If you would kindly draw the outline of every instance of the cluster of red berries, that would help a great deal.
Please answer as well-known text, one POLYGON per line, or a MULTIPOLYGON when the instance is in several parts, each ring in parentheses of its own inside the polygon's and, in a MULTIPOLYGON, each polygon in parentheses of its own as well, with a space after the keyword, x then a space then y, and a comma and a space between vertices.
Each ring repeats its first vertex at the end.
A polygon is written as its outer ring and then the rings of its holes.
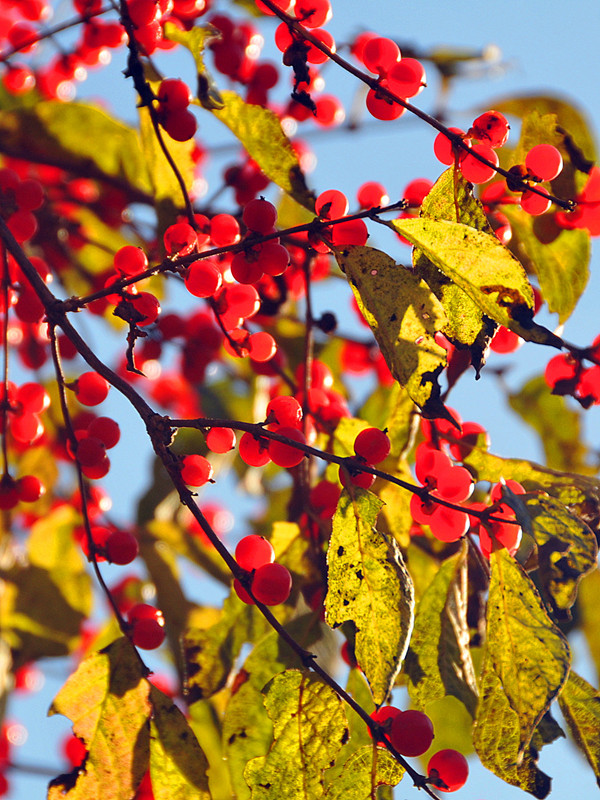
POLYGON ((44 199, 44 189, 39 181, 31 179, 21 180, 20 176, 12 169, 5 168, 0 170, 0 215, 5 221, 7 226, 17 241, 22 243, 32 238, 38 229, 37 219, 33 213, 43 205, 44 199))
POLYGON ((20 446, 27 446, 40 441, 44 434, 45 429, 40 416, 50 405, 50 396, 43 386, 36 382, 27 382, 18 387, 9 380, 6 387, 0 386, 0 398, 5 405, 7 412, 6 417, 0 417, 0 432, 7 433, 4 429, 4 419, 6 419, 6 426, 16 444, 20 446))
MULTIPOLYGON (((74 453, 84 475, 91 479, 97 479, 105 476, 110 468, 110 461, 106 451, 116 446, 120 439, 120 431, 118 423, 110 417, 95 417, 86 428, 78 428, 74 430, 77 441, 77 447, 74 453)), ((95 375, 97 373, 87 373, 95 375)))
POLYGON ((239 566, 251 574, 250 588, 252 597, 238 579, 234 579, 234 588, 239 598, 244 602, 251 605, 256 601, 268 606, 278 605, 285 602, 289 597, 292 586, 292 579, 288 569, 274 560, 275 554, 272 546, 268 540, 261 536, 252 534, 241 539, 235 550, 235 558, 239 566))
POLYGON ((515 480, 497 483, 491 488, 489 502, 466 502, 472 493, 474 486, 473 478, 468 469, 452 463, 448 453, 458 461, 463 461, 476 446, 489 447, 489 436, 483 427, 473 422, 463 422, 454 409, 448 409, 460 430, 447 419, 422 420, 422 430, 426 440, 416 448, 416 476, 428 490, 428 495, 424 498, 415 493, 411 499, 411 513, 417 525, 428 525, 433 535, 441 541, 450 542, 458 541, 468 531, 478 535, 482 553, 488 558, 493 550, 506 548, 511 555, 515 554, 521 542, 522 530, 516 519, 516 514, 506 497, 506 490, 516 495, 525 494, 525 489, 515 480), (462 509, 447 507, 435 501, 436 497, 462 507, 462 509))
POLYGON ((6 472, 0 479, 0 509, 5 510, 11 509, 18 505, 19 502, 33 503, 40 499, 44 494, 46 490, 44 485, 39 478, 33 475, 25 475, 18 479, 14 479, 6 472))
MULTIPOLYGON (((368 237, 367 227, 363 219, 356 219, 352 220, 346 220, 327 228, 322 229, 321 234, 326 243, 336 247, 348 245, 365 245, 368 237)), ((349 205, 346 195, 341 191, 332 189, 323 192, 317 197, 315 208, 317 215, 324 220, 333 220, 343 218, 348 212, 349 205)), ((319 246, 317 241, 311 242, 315 247, 319 246)))
MULTIPOLYGON (((393 706, 384 706, 371 714, 371 718, 380 726, 392 746, 403 756, 412 757, 422 756, 431 747, 434 737, 434 729, 430 718, 423 712, 416 710, 403 711, 393 706)), ((468 765, 464 756, 458 751, 451 749, 444 749, 433 754, 428 763, 427 772, 429 782, 442 792, 450 792, 458 790, 466 783, 468 776, 468 765)))
MULTIPOLYGON (((584 408, 600 404, 600 367, 597 363, 590 367, 584 367, 581 359, 569 354, 564 353, 551 358, 545 369, 545 379, 553 394, 562 395, 569 395, 575 398, 580 404, 584 408)), ((600 360, 600 335, 594 341, 589 349, 590 356, 596 361, 600 360)))
POLYGON ((392 39, 365 32, 358 37, 353 45, 352 52, 368 71, 378 76, 378 86, 369 90, 366 99, 366 106, 371 115, 377 119, 388 121, 397 119, 406 111, 405 106, 391 99, 383 89, 404 100, 417 96, 426 87, 426 74, 423 65, 416 59, 408 57, 403 58, 399 47, 392 39))
MULTIPOLYGON (((377 428, 370 427, 358 432, 354 442, 355 460, 361 465, 373 467, 384 461, 391 452, 391 442, 386 433, 377 428)), ((353 485, 365 489, 369 489, 375 481, 375 477, 372 473, 356 469, 352 465, 339 467, 339 480, 343 486, 353 485)))
MULTIPOLYGON (((163 79, 160 84, 157 93, 159 122, 172 139, 182 142, 192 139, 197 129, 197 120, 189 108, 193 98, 191 91, 187 84, 182 79, 163 79)), ((136 0, 141 3, 147 0, 136 0)))

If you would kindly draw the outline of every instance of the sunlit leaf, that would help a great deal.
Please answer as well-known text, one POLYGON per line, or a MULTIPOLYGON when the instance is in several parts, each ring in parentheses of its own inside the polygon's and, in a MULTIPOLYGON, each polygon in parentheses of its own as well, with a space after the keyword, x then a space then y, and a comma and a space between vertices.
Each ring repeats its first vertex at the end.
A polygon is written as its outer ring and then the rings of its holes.
POLYGON ((435 340, 435 332, 442 330, 447 320, 443 307, 425 283, 410 270, 397 264, 394 259, 382 252, 369 247, 351 246, 336 252, 337 261, 349 280, 361 311, 370 326, 393 376, 407 391, 410 397, 426 414, 439 415, 443 413, 440 409, 438 378, 446 363, 446 352, 435 340))
POLYGON ((61 776, 50 784, 48 800, 58 800, 66 797, 72 800, 92 800, 101 796, 113 800, 131 800, 148 766, 150 738, 150 721, 149 682, 145 679, 143 666, 129 640, 122 637, 107 648, 84 660, 62 688, 50 707, 49 714, 61 714, 73 721, 73 733, 82 740, 88 752, 84 770, 80 770, 69 776, 61 776))
POLYGON ((516 206, 503 206, 503 211, 509 220, 513 234, 510 244, 510 248, 529 271, 538 276, 542 296, 550 311, 559 314, 559 323, 564 323, 572 313, 589 280, 590 240, 586 230, 565 230, 558 227, 550 214, 539 217, 533 217, 516 206))
POLYGON ((152 715, 150 727, 150 766, 153 795, 157 800, 211 800, 208 785, 207 773, 208 763, 193 732, 180 709, 174 704, 172 700, 154 687, 151 690, 152 715))
POLYGON ((573 473, 560 472, 524 459, 507 459, 497 456, 475 447, 464 461, 473 471, 476 479, 496 483, 502 479, 506 480, 513 479, 522 484, 528 491, 543 490, 560 501, 594 530, 597 529, 600 516, 600 482, 594 477, 573 473))
POLYGON ((190 703, 209 697, 223 687, 243 644, 260 638, 268 629, 267 623, 254 607, 244 604, 233 592, 224 603, 222 616, 220 620, 206 629, 192 628, 186 630, 182 641, 186 664, 188 698, 190 703))
MULTIPOLYGON (((458 285, 440 270, 424 253, 417 249, 413 254, 414 272, 424 280, 434 292, 444 307, 447 317, 447 323, 442 332, 455 344, 468 346, 471 350, 473 363, 477 370, 483 364, 485 351, 495 327, 477 303, 458 285)), ((420 216, 427 219, 459 222, 484 232, 491 234, 492 230, 480 202, 474 196, 470 184, 465 181, 457 170, 450 168, 444 172, 436 182, 423 202, 420 216)))
POLYGON ((538 557, 540 580, 556 608, 563 610, 570 608, 576 600, 578 584, 585 574, 596 568, 598 552, 596 538, 588 526, 577 516, 572 513, 559 501, 547 495, 537 493, 526 501, 527 512, 531 521, 532 532, 538 546, 538 557))
POLYGON ((418 708, 424 710, 429 703, 447 695, 452 695, 462 702, 474 717, 478 692, 469 646, 470 633, 466 615, 468 595, 467 590, 467 548, 463 546, 460 552, 442 563, 436 576, 420 600, 416 611, 414 628, 404 668, 409 680, 408 686, 411 699, 418 708))
POLYGON ((538 797, 545 797, 549 790, 549 780, 535 766, 529 747, 534 730, 563 686, 569 671, 570 654, 566 641, 549 617, 534 585, 518 563, 503 549, 490 554, 491 576, 487 615, 487 636, 484 653, 480 690, 480 700, 474 731, 475 748, 483 764, 507 782, 525 789, 538 797))
POLYGON ((513 115, 523 119, 534 111, 542 115, 551 114, 555 115, 558 123, 573 139, 576 144, 583 152, 586 158, 594 162, 597 158, 595 140, 592 128, 581 109, 562 97, 529 94, 507 98, 498 98, 492 101, 489 106, 505 114, 513 115))
POLYGON ((325 683, 312 673, 295 670, 289 670, 274 677, 265 688, 265 706, 273 724, 274 741, 268 755, 250 760, 244 772, 245 778, 252 790, 252 800, 314 800, 325 795, 323 774, 325 769, 333 764, 338 751, 347 738, 347 725, 341 701, 337 694, 325 683))
POLYGON ((2 572, 1 577, 5 582, 0 598, 0 614, 4 636, 11 646, 15 666, 46 656, 61 656, 73 651, 79 642, 82 624, 92 610, 91 579, 85 568, 82 552, 73 535, 73 530, 80 521, 78 512, 64 504, 33 524, 27 542, 28 564, 17 564, 2 572))
POLYGON ((164 27, 165 37, 186 47, 193 56, 197 71, 197 91, 198 99, 203 107, 210 109, 223 107, 223 100, 212 78, 205 65, 204 52, 207 44, 221 35, 213 25, 195 25, 189 30, 181 29, 173 23, 168 22, 164 27))
POLYGON ((387 749, 371 745, 365 745, 350 756, 345 763, 342 773, 330 786, 325 796, 329 800, 373 800, 377 787, 383 785, 396 786, 403 777, 405 770, 393 757, 387 749))
POLYGON ((222 739, 222 733, 221 716, 212 700, 207 701, 198 701, 189 706, 189 723, 208 761, 209 767, 208 773, 209 785, 212 800, 230 800, 233 794, 230 782, 228 765, 224 757, 224 745, 222 739))
POLYGON ((600 692, 572 670, 559 698, 560 708, 569 728, 571 734, 593 769, 598 784, 600 787, 600 692))
POLYGON ((328 590, 325 603, 327 623, 334 628, 349 620, 356 630, 355 647, 356 657, 369 682, 376 705, 381 705, 388 695, 405 654, 413 623, 413 590, 411 580, 396 543, 376 530, 375 523, 382 504, 375 496, 362 490, 343 491, 333 522, 333 529, 328 550, 328 590))
POLYGON ((41 101, 34 108, 0 112, 0 151, 17 158, 38 160, 42 163, 55 163, 67 171, 86 178, 105 180, 131 193, 134 199, 149 201, 151 186, 137 132, 96 107, 75 102, 41 101))
MULTIPOLYGON (((276 631, 271 630, 254 647, 235 678, 223 721, 223 733, 224 753, 230 772, 231 781, 236 797, 242 799, 250 797, 250 791, 243 775, 245 765, 253 758, 266 755, 272 742, 273 726, 263 702, 262 690, 274 675, 291 668, 301 668, 302 664, 298 656, 281 638, 276 631)), ((304 647, 310 647, 321 635, 319 623, 314 614, 300 616, 285 627, 289 633, 304 647)))
POLYGON ((225 91, 221 94, 224 104, 222 109, 213 109, 213 114, 230 129, 265 175, 302 205, 312 211, 314 207, 314 197, 306 185, 305 179, 300 167, 297 154, 282 129, 279 117, 272 111, 262 106, 247 103, 233 91, 225 91))
POLYGON ((581 626, 589 652, 596 670, 596 676, 600 678, 600 638, 598 634, 600 627, 600 570, 597 569, 587 575, 580 585, 578 593, 577 609, 581 622, 581 626))
POLYGON ((518 392, 510 393, 508 399, 511 408, 538 433, 545 453, 547 467, 559 470, 587 473, 592 469, 585 464, 586 448, 582 440, 581 421, 580 414, 569 406, 564 397, 551 394, 543 376, 538 376, 529 380, 518 392))

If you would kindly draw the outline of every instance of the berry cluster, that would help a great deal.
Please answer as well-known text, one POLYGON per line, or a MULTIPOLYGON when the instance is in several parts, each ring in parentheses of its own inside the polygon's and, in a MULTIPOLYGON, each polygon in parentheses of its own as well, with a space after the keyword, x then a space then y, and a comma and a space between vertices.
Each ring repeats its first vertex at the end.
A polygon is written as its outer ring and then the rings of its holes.
MULTIPOLYGON (((163 79, 160 84, 157 92, 158 108, 158 117, 162 126, 172 139, 183 142, 192 139, 197 129, 197 122, 195 117, 188 107, 193 99, 191 91, 187 84, 182 79, 163 79)), ((147 0, 138 0, 139 3, 147 0)))
MULTIPOLYGON (((546 366, 544 375, 545 379, 553 394, 562 395, 569 395, 575 398, 584 409, 600 403, 600 366, 596 363, 590 367, 584 367, 583 358, 568 354, 560 354, 551 358, 546 366)), ((597 362, 600 358, 600 335, 593 342, 588 352, 591 358, 597 362)))
POLYGON ((256 601, 268 606, 278 605, 285 602, 289 597, 292 586, 292 578, 288 569, 274 560, 275 554, 272 546, 268 540, 261 536, 255 535, 249 535, 240 540, 235 550, 235 558, 239 566, 251 574, 250 588, 252 597, 238 579, 234 579, 234 588, 238 596, 245 603, 251 605, 256 601))
POLYGON ((165 627, 165 621, 161 611, 148 604, 140 603, 135 605, 129 610, 128 617, 131 633, 131 639, 134 645, 142 649, 149 650, 158 648, 163 642, 166 636, 165 627))

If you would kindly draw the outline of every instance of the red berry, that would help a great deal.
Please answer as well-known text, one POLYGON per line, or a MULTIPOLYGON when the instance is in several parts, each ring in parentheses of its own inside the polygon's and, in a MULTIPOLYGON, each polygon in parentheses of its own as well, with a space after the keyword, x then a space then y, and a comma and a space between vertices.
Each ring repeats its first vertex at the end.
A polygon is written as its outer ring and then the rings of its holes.
POLYGON ((473 123, 470 133, 477 139, 486 143, 495 148, 503 146, 507 140, 509 133, 510 127, 507 120, 500 112, 494 111, 488 111, 476 118, 473 123))
POLYGON ((292 578, 288 569, 283 565, 276 563, 267 563, 257 568, 252 581, 252 592, 257 601, 269 606, 278 605, 285 602, 288 598, 290 594, 292 586, 292 578))
MULTIPOLYGON (((366 98, 366 107, 370 114, 375 118, 384 121, 391 121, 399 118, 406 110, 401 104, 385 96, 376 89, 370 89, 366 98)), ((387 85, 387 81, 382 81, 381 85, 393 91, 392 87, 387 85)))
POLYGON ((182 79, 163 79, 160 84, 157 94, 158 100, 161 106, 161 110, 165 109, 170 112, 184 110, 189 106, 193 99, 191 91, 187 84, 182 79))
POLYGON ((426 77, 425 70, 420 61, 412 58, 404 58, 392 66, 385 77, 391 91, 403 98, 411 98, 419 94, 423 89, 426 84, 426 77))
POLYGON ((105 448, 104 444, 100 440, 93 437, 87 436, 78 442, 77 451, 77 459, 82 467, 93 467, 100 464, 106 456, 105 448))
POLYGON ((560 151, 554 146, 547 144, 540 144, 531 148, 525 159, 525 165, 529 173, 536 179, 542 181, 550 181, 557 177, 562 170, 563 166, 563 160, 560 151))
POLYGON ((78 399, 83 405, 92 406, 98 405, 105 400, 108 394, 109 384, 102 376, 95 372, 88 372, 82 374, 75 383, 74 391, 78 399))
POLYGON ((498 166, 499 161, 496 153, 489 145, 481 144, 471 146, 470 150, 461 161, 460 168, 464 179, 474 184, 479 184, 487 182, 496 174, 494 168, 478 160, 472 153, 476 153, 482 156, 492 163, 494 166, 498 166))
POLYGON ((315 204, 315 208, 317 215, 325 219, 334 219, 342 217, 346 215, 349 207, 347 198, 341 191, 335 190, 327 190, 318 196, 315 204))
POLYGON ((444 749, 434 754, 429 761, 427 771, 429 778, 437 789, 444 792, 450 792, 458 790, 466 783, 468 776, 468 765, 467 761, 463 755, 457 751, 452 749, 444 749))
POLYGON ((228 452, 234 448, 236 443, 236 435, 233 429, 227 428, 210 428, 206 435, 206 445, 212 452, 219 453, 224 453, 228 452))
POLYGON ((158 619, 144 618, 136 621, 133 626, 132 635, 132 640, 134 645, 142 649, 149 650, 158 648, 163 642, 166 635, 164 629, 164 619, 161 623, 158 619))
POLYGON ((240 567, 250 572, 265 564, 274 562, 275 554, 273 548, 269 541, 262 536, 252 534, 242 538, 236 547, 235 552, 235 558, 240 567))
POLYGON ((250 466, 260 467, 265 465, 270 462, 269 449, 269 440, 265 439, 255 438, 250 432, 245 432, 240 439, 239 446, 239 454, 243 461, 250 466))
POLYGON ((114 257, 114 266, 117 271, 124 275, 128 276, 137 274, 148 268, 148 260, 145 252, 139 247, 127 245, 118 250, 114 257))
POLYGON ((263 363, 272 359, 275 355, 277 351, 277 344, 272 335, 265 331, 259 331, 250 335, 247 344, 250 358, 256 362, 263 363))
POLYGON ((222 274, 215 262, 207 259, 202 261, 195 262, 189 267, 185 281, 186 287, 191 294, 197 297, 204 298, 212 297, 218 290, 222 283, 222 274))
POLYGON ((211 464, 204 456, 197 454, 184 456, 181 472, 182 479, 187 485, 194 486, 202 486, 212 479, 213 472, 213 468, 211 464))
POLYGON ((112 532, 108 538, 105 545, 107 558, 109 562, 119 565, 126 565, 132 563, 137 556, 139 551, 138 542, 135 536, 127 531, 116 530, 112 532))
POLYGON ((372 181, 362 184, 357 193, 357 200, 360 207, 365 209, 375 207, 386 205, 389 201, 389 197, 384 186, 380 183, 372 181))
POLYGON ((550 209, 552 202, 549 198, 542 196, 536 192, 527 190, 522 193, 520 204, 521 208, 532 216, 539 216, 545 213, 550 209))
POLYGON ((430 718, 423 712, 415 710, 409 710, 397 715, 393 718, 389 737, 392 744, 402 755, 413 757, 420 756, 428 750, 434 738, 434 729, 430 718))
POLYGON ((301 405, 295 397, 281 395, 274 398, 268 403, 266 411, 266 418, 277 425, 296 428, 300 428, 302 423, 303 414, 301 405))
POLYGON ((326 24, 331 18, 332 12, 330 0, 296 0, 294 8, 294 13, 297 19, 301 21, 304 26, 309 28, 320 27, 326 24))
POLYGON ((391 447, 391 443, 387 434, 376 428, 367 428, 359 433, 354 442, 354 450, 356 455, 364 459, 368 464, 377 464, 383 461, 388 457, 391 447))
POLYGON ((182 256, 190 254, 197 249, 198 239, 195 231, 188 223, 175 223, 167 228, 163 238, 165 249, 169 256, 182 256))
MULTIPOLYGON (((402 710, 392 706, 383 706, 370 715, 373 721, 384 727, 388 736, 394 719, 403 713, 402 710)), ((373 735, 369 727, 369 734, 372 739, 373 735)))
POLYGON ((400 49, 394 41, 386 37, 375 37, 367 41, 362 52, 362 60, 365 66, 368 70, 381 76, 385 76, 393 65, 401 60, 401 54, 400 49))
POLYGON ((20 478, 16 484, 16 489, 19 499, 24 502, 31 503, 36 502, 39 498, 45 494, 46 489, 43 483, 35 476, 31 475, 27 475, 20 478))
POLYGON ((340 465, 338 475, 342 486, 347 487, 351 485, 364 489, 369 489, 375 481, 375 476, 371 473, 359 471, 353 474, 340 465))
POLYGON ((88 436, 96 438, 103 442, 104 446, 108 449, 114 448, 120 439, 120 429, 118 423, 110 417, 96 417, 90 424, 87 430, 88 436))
MULTIPOLYGON (((434 153, 436 157, 442 164, 451 165, 455 163, 455 160, 464 157, 465 151, 461 148, 456 147, 451 139, 445 133, 441 132, 436 136, 434 143, 434 153)), ((463 138, 465 133, 462 129, 454 127, 449 127, 449 132, 459 135, 463 138)))
MULTIPOLYGON (((274 440, 269 440, 268 452, 272 461, 279 466, 287 468, 294 467, 301 463, 305 455, 303 451, 285 443, 274 440)), ((273 430, 279 434, 297 442, 301 444, 306 444, 306 440, 304 434, 298 428, 282 426, 273 426, 273 430)))
POLYGON ((161 115, 161 123, 163 128, 174 141, 184 142, 193 138, 197 129, 197 121, 195 116, 188 108, 180 110, 170 111, 161 115))
POLYGON ((248 202, 243 210, 242 219, 247 228, 254 232, 264 235, 270 232, 274 227, 277 216, 277 211, 274 205, 261 197, 248 202))
POLYGON ((232 216, 228 214, 218 214, 213 217, 210 222, 210 233, 212 241, 216 247, 225 247, 237 243, 240 239, 240 234, 239 225, 236 219, 232 216))
POLYGON ((255 601, 246 590, 238 579, 234 579, 233 583, 233 587, 240 600, 245 603, 249 605, 255 605, 255 601))

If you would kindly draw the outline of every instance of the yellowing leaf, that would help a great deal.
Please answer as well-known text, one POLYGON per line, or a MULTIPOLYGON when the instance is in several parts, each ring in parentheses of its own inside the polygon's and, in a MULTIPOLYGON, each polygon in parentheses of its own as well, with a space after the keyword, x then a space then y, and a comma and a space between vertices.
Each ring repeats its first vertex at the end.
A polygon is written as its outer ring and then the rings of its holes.
POLYGON ((575 602, 579 582, 585 574, 595 569, 597 565, 598 548, 595 536, 588 526, 577 516, 572 513, 560 502, 553 498, 543 494, 537 494, 526 501, 527 512, 531 522, 532 532, 538 546, 538 556, 540 579, 556 608, 563 610, 569 609, 575 602))
POLYGON ((357 489, 351 493, 343 490, 333 522, 333 528, 327 555, 328 569, 328 590, 325 602, 327 623, 334 628, 349 620, 356 630, 355 645, 356 658, 369 682, 376 705, 380 705, 385 701, 403 660, 412 629, 414 600, 412 583, 399 550, 393 539, 388 539, 375 529, 375 522, 382 504, 373 494, 357 489))
POLYGON ((597 636, 600 629, 600 570, 597 569, 585 576, 579 587, 577 608, 581 619, 581 627, 593 662, 596 670, 596 675, 600 675, 600 637, 597 636))
POLYGON ((544 797, 549 792, 549 780, 535 768, 529 747, 534 730, 563 686, 569 672, 570 654, 566 640, 550 619, 535 587, 518 563, 504 549, 493 553, 490 558, 491 574, 487 613, 487 636, 483 660, 479 704, 474 731, 474 746, 483 764, 507 782, 525 789, 538 797, 544 797))
POLYGON ((336 258, 341 269, 346 273, 361 311, 370 326, 393 376, 407 391, 411 399, 427 414, 439 417, 440 409, 438 378, 446 363, 446 352, 435 340, 435 333, 442 330, 448 319, 441 304, 426 284, 410 270, 397 264, 391 257, 380 251, 369 247, 351 246, 336 252, 336 258))
POLYGON ((27 545, 28 563, 24 565, 17 563, 0 575, 5 584, 0 595, 0 617, 4 636, 11 645, 15 667, 44 656, 61 656, 73 651, 80 639, 81 625, 91 611, 92 603, 91 578, 86 570, 81 550, 74 540, 73 530, 80 517, 72 507, 61 506, 35 522, 31 529, 27 545))
POLYGON ((147 199, 151 188, 137 132, 98 108, 80 103, 65 103, 57 101, 42 101, 36 103, 34 108, 0 112, 0 135, 2 146, 17 158, 38 160, 42 163, 51 163, 54 159, 68 171, 82 177, 108 181, 133 194, 133 199, 147 199))
POLYGON ((289 140, 282 130, 279 117, 272 111, 262 106, 246 103, 236 92, 226 91, 221 94, 224 104, 223 108, 212 109, 215 116, 221 120, 234 134, 265 175, 302 205, 312 211, 314 210, 314 197, 307 187, 297 156, 289 140))
POLYGON ((408 686, 411 699, 418 708, 424 710, 428 704, 447 695, 452 695, 465 704, 471 716, 475 715, 478 691, 469 647, 470 633, 467 621, 467 549, 464 545, 457 554, 442 563, 436 576, 420 600, 416 611, 414 628, 404 668, 409 680, 408 686))
POLYGON ((541 292, 549 310, 559 315, 559 321, 562 325, 571 315, 588 282, 590 273, 589 266, 591 251, 589 234, 584 230, 564 230, 559 228, 550 214, 539 217, 533 217, 516 206, 507 205, 503 207, 503 212, 508 217, 513 234, 509 247, 529 271, 538 276, 541 292))
POLYGON ((599 787, 600 785, 600 692, 593 687, 572 670, 559 698, 559 704, 572 736, 593 769, 599 787))
POLYGON ((208 763, 192 730, 182 713, 172 700, 154 687, 151 687, 152 716, 150 730, 150 763, 152 790, 156 800, 210 800, 207 775, 208 763))
POLYGON ((143 668, 129 640, 122 637, 108 647, 84 660, 62 688, 50 707, 49 715, 60 713, 73 721, 73 733, 82 740, 88 751, 85 768, 70 776, 61 776, 50 783, 48 800, 67 798, 71 800, 94 800, 101 797, 107 800, 131 800, 148 766, 150 716, 149 685, 143 674, 143 668))
POLYGON ((582 439, 580 414, 569 406, 564 397, 551 394, 543 376, 537 376, 528 381, 519 391, 508 396, 509 404, 538 434, 545 453, 547 466, 557 470, 579 472, 591 472, 590 468, 585 463, 586 449, 582 439))
POLYGON ((394 758, 387 749, 371 745, 365 745, 349 757, 345 763, 341 774, 330 786, 325 796, 327 800, 372 800, 376 795, 377 787, 383 785, 396 786, 403 777, 405 770, 394 758))
MULTIPOLYGON (((414 270, 416 275, 424 280, 442 303, 447 315, 447 322, 442 331, 453 343, 468 346, 471 351, 473 364, 477 370, 483 365, 486 349, 495 326, 479 306, 463 289, 442 272, 438 268, 422 251, 416 249, 413 255, 414 270)), ((427 219, 459 222, 481 231, 492 234, 492 230, 481 204, 473 195, 471 185, 465 181, 457 170, 450 168, 443 173, 436 182, 423 202, 420 216, 427 219)))
POLYGON ((268 625, 254 607, 244 604, 233 592, 224 604, 222 616, 220 620, 206 629, 192 627, 186 630, 183 639, 183 647, 186 661, 188 702, 192 703, 209 697, 223 687, 244 642, 253 641, 262 636, 268 629, 268 625))
MULTIPOLYGON (((533 307, 533 293, 522 266, 494 235, 457 222, 421 218, 397 220, 393 222, 393 227, 422 252, 448 277, 468 294, 487 316, 508 327, 515 327, 515 321, 533 307)), ((517 322, 516 328, 521 329, 517 322)))
MULTIPOLYGON (((243 776, 244 768, 250 759, 267 754, 271 744, 273 727, 264 706, 262 691, 266 684, 277 674, 289 668, 302 667, 299 656, 280 638, 277 632, 270 630, 253 648, 235 679, 223 721, 223 733, 224 753, 230 772, 231 782, 236 798, 243 800, 251 795, 243 776)), ((314 615, 302 615, 285 626, 289 633, 304 647, 310 647, 321 635, 320 627, 314 615)))
POLYGON ((312 673, 295 670, 288 670, 274 678, 265 688, 265 706, 273 724, 274 734, 273 744, 267 756, 256 758, 248 763, 244 772, 245 779, 251 788, 253 800, 316 800, 325 795, 323 773, 325 769, 333 764, 338 751, 347 738, 347 726, 341 700, 330 687, 312 673))

